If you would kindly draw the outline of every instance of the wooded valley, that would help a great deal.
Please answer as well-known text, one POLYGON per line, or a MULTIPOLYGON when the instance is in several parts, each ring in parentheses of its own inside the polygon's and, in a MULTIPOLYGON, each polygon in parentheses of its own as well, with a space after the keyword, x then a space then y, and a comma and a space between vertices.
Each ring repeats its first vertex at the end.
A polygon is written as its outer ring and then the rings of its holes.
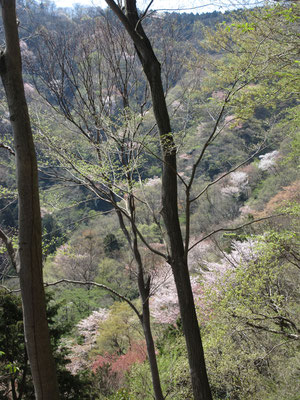
POLYGON ((300 373, 299 130, 299 31, 300 3, 296 1, 269 1, 231 11, 196 14, 154 11, 155 2, 149 0, 140 11, 135 0, 106 0, 107 8, 91 7, 57 8, 51 0, 0 0, 2 11, 0 69, 0 342, 0 399, 27 400, 164 400, 299 400, 300 373))

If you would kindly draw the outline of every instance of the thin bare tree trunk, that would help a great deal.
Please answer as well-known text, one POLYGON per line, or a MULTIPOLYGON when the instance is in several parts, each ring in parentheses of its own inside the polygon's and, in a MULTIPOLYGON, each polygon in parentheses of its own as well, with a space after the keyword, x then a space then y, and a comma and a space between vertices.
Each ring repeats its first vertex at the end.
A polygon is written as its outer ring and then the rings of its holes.
POLYGON ((145 300, 143 304, 142 323, 144 334, 146 340, 147 352, 150 366, 152 381, 153 388, 155 397, 156 400, 164 400, 165 398, 163 395, 161 385, 159 372, 158 368, 156 355, 150 320, 149 297, 150 288, 148 288, 148 296, 145 300))
MULTIPOLYGON (((151 277, 145 273, 142 258, 138 246, 138 237, 136 229, 135 212, 134 197, 130 195, 128 203, 131 217, 132 241, 129 238, 129 243, 131 247, 137 266, 138 271, 137 276, 138 287, 142 305, 142 313, 139 318, 142 325, 146 342, 148 358, 149 361, 153 388, 154 392, 155 400, 164 400, 165 398, 162 391, 160 377, 158 368, 154 342, 152 332, 150 318, 150 308, 149 304, 150 292, 151 277)), ((122 216, 119 217, 120 224, 124 226, 124 222, 122 222, 122 216)))
POLYGON ((19 198, 19 247, 18 254, 19 260, 18 269, 22 298, 25 339, 35 390, 36 400, 58 400, 59 396, 55 365, 51 349, 49 333, 46 315, 46 306, 42 275, 41 221, 39 200, 37 164, 23 82, 22 77, 22 67, 17 24, 15 0, 0 0, 6 43, 6 50, 1 54, 0 63, 0 73, 5 90, 9 108, 11 124, 13 129, 16 155, 18 192, 19 198))
POLYGON ((162 391, 155 349, 150 320, 149 298, 150 294, 150 276, 146 283, 145 281, 143 267, 141 257, 137 247, 137 238, 135 233, 134 243, 133 245, 134 249, 134 253, 135 259, 138 265, 138 286, 140 295, 142 302, 142 314, 140 319, 142 324, 147 348, 147 352, 150 366, 152 381, 153 388, 155 397, 156 400, 164 400, 164 397, 162 391))
POLYGON ((162 213, 170 245, 170 257, 168 261, 172 268, 177 290, 181 315, 188 354, 194 396, 194 400, 211 400, 212 397, 207 375, 201 337, 195 309, 187 262, 179 220, 178 207, 177 180, 176 149, 171 129, 161 77, 161 68, 148 38, 143 29, 136 7, 136 0, 125 0, 125 14, 114 0, 106 0, 106 2, 115 13, 122 23, 133 41, 138 55, 141 62, 151 90, 153 109, 159 132, 163 158, 162 185, 162 213))

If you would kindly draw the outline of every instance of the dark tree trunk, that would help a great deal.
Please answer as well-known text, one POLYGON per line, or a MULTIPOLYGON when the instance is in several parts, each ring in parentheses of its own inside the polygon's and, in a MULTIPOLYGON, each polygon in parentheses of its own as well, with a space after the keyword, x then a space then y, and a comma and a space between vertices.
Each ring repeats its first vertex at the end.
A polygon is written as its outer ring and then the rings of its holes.
POLYGON ((159 373, 157 364, 157 360, 155 351, 155 347, 151 327, 150 320, 149 299, 149 295, 143 304, 142 323, 144 334, 146 341, 147 351, 150 367, 155 398, 157 400, 164 400, 165 398, 163 395, 161 386, 159 373))
POLYGON ((193 390, 195 400, 211 400, 212 397, 207 375, 203 350, 199 327, 196 314, 186 257, 178 214, 177 176, 176 155, 176 148, 171 130, 170 121, 165 99, 161 76, 161 68, 148 38, 144 31, 136 9, 136 0, 125 0, 126 10, 125 15, 114 0, 106 0, 107 3, 116 14, 132 39, 150 86, 154 113, 159 131, 163 157, 162 186, 162 213, 170 245, 170 257, 169 261, 173 272, 177 290, 181 315, 188 354, 193 390))
POLYGON ((129 201, 129 206, 131 215, 133 240, 132 241, 132 249, 138 270, 138 274, 137 276, 139 292, 142 303, 142 314, 140 318, 142 325, 146 342, 147 350, 151 373, 153 389, 156 400, 164 400, 161 385, 155 349, 150 320, 150 310, 149 306, 150 286, 151 281, 150 276, 145 281, 143 262, 139 251, 135 221, 135 213, 134 198, 130 196, 129 201))
POLYGON ((41 221, 39 199, 37 164, 25 94, 22 76, 21 56, 20 51, 16 17, 15 0, 0 0, 6 41, 6 50, 1 54, 0 65, 0 72, 6 94, 14 136, 14 140, 16 152, 17 178, 19 201, 19 262, 18 269, 22 298, 25 337, 28 356, 29 357, 36 397, 37 400, 55 400, 59 398, 58 387, 54 360, 52 355, 46 313, 46 307, 42 275, 41 221))

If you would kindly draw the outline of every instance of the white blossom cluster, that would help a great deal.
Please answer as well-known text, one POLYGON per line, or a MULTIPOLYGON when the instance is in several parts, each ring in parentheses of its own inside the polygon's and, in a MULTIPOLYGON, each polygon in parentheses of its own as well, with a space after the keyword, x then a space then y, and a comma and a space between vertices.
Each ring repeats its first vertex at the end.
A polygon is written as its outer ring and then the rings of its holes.
POLYGON ((249 239, 243 242, 237 241, 232 241, 232 249, 231 253, 225 253, 222 259, 218 262, 204 262, 206 269, 203 273, 203 278, 207 284, 213 287, 217 283, 219 283, 230 276, 230 272, 234 271, 236 267, 242 264, 246 266, 249 262, 254 261, 258 258, 257 243, 256 241, 249 239))
POLYGON ((79 333, 84 337, 85 341, 85 342, 92 343, 96 342, 96 337, 98 333, 99 323, 104 321, 108 318, 109 314, 108 310, 104 308, 100 308, 99 310, 95 311, 90 315, 86 318, 82 320, 76 325, 79 333))
MULTIPOLYGON (((162 270, 159 276, 156 276, 153 282, 154 289, 150 301, 151 314, 156 321, 162 324, 175 324, 180 314, 177 292, 175 283, 174 278, 171 272, 170 268, 165 266, 162 270)), ((194 293, 196 291, 198 286, 197 279, 191 276, 191 284, 194 293)))
POLYGON ((30 97, 29 98, 33 97, 36 92, 35 88, 30 84, 25 82, 24 85, 24 90, 26 97, 30 97))
POLYGON ((95 311, 90 315, 86 318, 82 320, 76 325, 79 333, 81 335, 84 337, 84 344, 77 344, 71 343, 69 344, 70 352, 70 363, 68 364, 68 368, 71 373, 75 374, 79 371, 85 369, 89 367, 89 363, 88 356, 92 348, 96 342, 96 339, 98 335, 99 323, 107 319, 109 315, 109 310, 102 308, 98 309, 100 310, 95 311))
POLYGON ((21 53, 23 62, 33 62, 35 61, 35 57, 32 51, 30 50, 29 49, 27 44, 24 40, 20 40, 19 44, 20 46, 21 53))
POLYGON ((234 196, 246 191, 248 188, 248 175, 246 172, 238 171, 234 172, 230 175, 230 179, 229 184, 221 189, 221 193, 224 195, 229 195, 234 196))
POLYGON ((258 168, 264 171, 270 171, 275 166, 279 153, 279 151, 275 150, 275 151, 268 153, 259 156, 260 160, 259 165, 258 163, 258 168))
POLYGON ((159 176, 154 176, 153 178, 149 178, 147 181, 146 186, 155 186, 161 184, 161 178, 157 177, 159 176))
POLYGON ((206 240, 199 243, 190 250, 188 254, 188 263, 190 271, 195 272, 193 271, 198 271, 199 264, 201 264, 203 259, 205 259, 207 255, 211 250, 212 244, 210 240, 206 240))
MULTIPOLYGON (((178 299, 175 284, 174 279, 170 271, 163 279, 160 285, 156 285, 156 281, 154 284, 156 288, 154 292, 150 301, 151 313, 155 320, 160 323, 164 323, 168 324, 176 322, 179 315, 178 299)), ((162 279, 162 275, 158 278, 162 279)), ((159 279, 155 279, 155 280, 159 282, 159 279)))

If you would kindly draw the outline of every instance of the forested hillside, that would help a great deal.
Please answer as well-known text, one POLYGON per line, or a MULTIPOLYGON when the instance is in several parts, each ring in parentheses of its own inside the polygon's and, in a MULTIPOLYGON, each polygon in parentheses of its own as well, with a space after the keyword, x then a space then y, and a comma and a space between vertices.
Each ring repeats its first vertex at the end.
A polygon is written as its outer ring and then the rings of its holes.
MULTIPOLYGON (((201 14, 157 13, 148 9, 136 11, 134 1, 117 2, 107 1, 109 8, 77 6, 73 9, 58 8, 50 1, 18 0, 17 10, 24 83, 38 163, 44 280, 48 322, 61 399, 160 400, 164 399, 265 400, 298 400, 300 391, 299 196, 299 1, 272 1, 251 9, 201 14)), ((0 399, 27 400, 37 398, 25 344, 18 272, 19 249, 18 190, 16 179, 16 151, 5 89, 0 85, 0 399)), ((0 34, 3 47, 7 41, 1 28, 0 34)), ((5 73, 0 61, 1 77, 5 73)))

